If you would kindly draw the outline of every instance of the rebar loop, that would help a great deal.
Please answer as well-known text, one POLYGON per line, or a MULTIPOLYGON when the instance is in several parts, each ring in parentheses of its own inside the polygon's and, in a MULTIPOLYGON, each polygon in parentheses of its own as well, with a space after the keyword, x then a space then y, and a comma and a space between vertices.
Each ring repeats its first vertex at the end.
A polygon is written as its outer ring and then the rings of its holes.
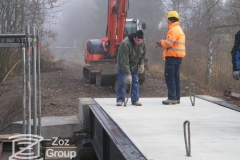
POLYGON ((125 101, 127 93, 127 84, 125 83, 126 84, 122 83, 121 86, 123 89, 125 87, 124 99, 123 104, 124 102, 124 106, 126 106, 126 101, 125 101))
POLYGON ((191 155, 191 146, 190 131, 190 123, 187 119, 183 124, 184 133, 184 137, 186 150, 186 156, 190 157, 191 155), (188 125, 188 135, 186 133, 186 125, 188 125), (186 137, 188 136, 188 138, 186 137))
POLYGON ((195 106, 195 87, 194 83, 191 83, 189 89, 190 99, 192 106, 195 106))
POLYGON ((126 83, 126 87, 124 101, 124 107, 128 106, 127 105, 127 103, 130 96, 131 98, 131 94, 132 84, 130 84, 129 94, 128 95, 126 100, 126 97, 128 85, 126 83))

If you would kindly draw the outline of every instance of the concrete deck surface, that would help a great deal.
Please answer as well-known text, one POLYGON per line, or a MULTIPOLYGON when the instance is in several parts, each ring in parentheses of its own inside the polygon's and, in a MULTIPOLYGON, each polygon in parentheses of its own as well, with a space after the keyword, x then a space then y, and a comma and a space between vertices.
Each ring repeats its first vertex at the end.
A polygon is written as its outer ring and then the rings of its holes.
POLYGON ((183 160, 187 159, 192 160, 240 160, 240 112, 235 111, 210 102, 211 98, 210 95, 208 101, 196 98, 195 106, 192 106, 189 97, 183 97, 180 104, 172 105, 163 105, 161 100, 166 100, 166 98, 140 98, 140 101, 144 106, 131 106, 131 99, 129 99, 127 107, 120 107, 116 106, 116 98, 96 98, 94 99, 117 124, 125 133, 130 139, 149 160, 183 160), (183 124, 186 120, 190 120, 191 142, 191 157, 186 157, 186 152, 184 139, 183 124))

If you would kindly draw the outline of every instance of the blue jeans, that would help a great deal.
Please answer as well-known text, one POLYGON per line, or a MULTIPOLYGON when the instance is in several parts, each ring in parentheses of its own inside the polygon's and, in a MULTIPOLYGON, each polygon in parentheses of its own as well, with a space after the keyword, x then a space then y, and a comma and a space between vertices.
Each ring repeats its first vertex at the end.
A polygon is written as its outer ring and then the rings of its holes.
MULTIPOLYGON (((123 102, 124 102, 125 95, 127 83, 126 85, 126 74, 124 72, 118 71, 118 78, 117 95, 117 100, 115 101, 120 102, 118 101, 123 102)), ((139 87, 140 85, 138 79, 139 79, 138 76, 138 68, 136 69, 131 73, 132 77, 132 82, 131 86, 132 84, 131 93, 131 102, 134 103, 137 101, 139 101, 139 87)))
POLYGON ((167 57, 166 59, 164 73, 165 80, 168 90, 168 99, 171 100, 180 100, 180 75, 179 70, 180 72, 180 66, 182 59, 178 58, 171 57, 167 57))

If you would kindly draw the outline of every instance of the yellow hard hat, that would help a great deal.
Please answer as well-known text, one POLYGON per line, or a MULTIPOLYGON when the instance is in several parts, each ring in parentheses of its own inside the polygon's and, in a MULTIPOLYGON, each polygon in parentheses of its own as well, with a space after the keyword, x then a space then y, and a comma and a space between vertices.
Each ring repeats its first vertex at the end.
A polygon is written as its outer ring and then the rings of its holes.
POLYGON ((175 11, 172 11, 168 12, 167 18, 174 17, 178 19, 179 19, 179 14, 175 11))

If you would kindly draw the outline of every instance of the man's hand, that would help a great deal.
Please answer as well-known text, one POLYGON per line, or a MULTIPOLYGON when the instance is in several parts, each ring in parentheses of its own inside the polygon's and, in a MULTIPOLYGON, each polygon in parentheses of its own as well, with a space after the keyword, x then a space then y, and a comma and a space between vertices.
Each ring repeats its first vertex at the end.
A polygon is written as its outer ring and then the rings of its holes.
POLYGON ((127 84, 131 84, 132 82, 132 77, 129 73, 129 75, 126 75, 126 82, 127 84))
POLYGON ((240 70, 236 71, 233 71, 233 75, 232 73, 234 79, 239 80, 240 72, 240 70))
POLYGON ((144 65, 139 65, 139 73, 143 73, 144 71, 144 65))

